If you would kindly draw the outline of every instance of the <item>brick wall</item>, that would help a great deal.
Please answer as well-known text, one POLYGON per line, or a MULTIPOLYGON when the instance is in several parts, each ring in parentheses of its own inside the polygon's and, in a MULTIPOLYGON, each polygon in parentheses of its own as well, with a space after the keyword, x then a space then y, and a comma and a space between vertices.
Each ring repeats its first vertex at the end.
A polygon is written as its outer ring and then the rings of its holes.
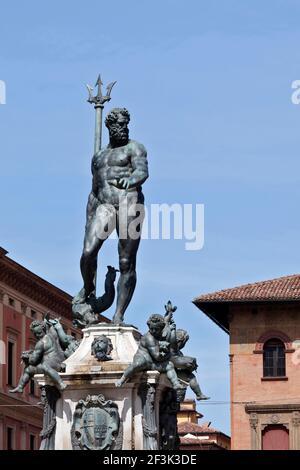
MULTIPOLYGON (((277 419, 289 422, 298 415, 289 416, 293 413, 297 413, 296 408, 284 411, 285 407, 290 404, 299 404, 300 400, 299 392, 300 388, 300 360, 298 361, 296 352, 292 352, 293 348, 297 348, 297 340, 300 340, 300 309, 297 304, 272 302, 255 307, 248 305, 236 305, 230 308, 230 346, 231 368, 231 398, 232 402, 231 417, 231 425, 232 449, 252 449, 256 433, 261 433, 261 428, 251 428, 251 416, 255 425, 255 413, 251 415, 246 410, 246 405, 253 402, 261 406, 262 411, 264 405, 282 406, 282 411, 271 410, 269 414, 264 412, 264 420, 276 421, 277 419), (277 330, 288 336, 292 344, 291 352, 286 352, 286 379, 263 380, 263 354, 258 352, 254 353, 259 338, 267 332, 277 330)), ((294 440, 291 445, 299 446, 299 439, 294 432, 294 440)))

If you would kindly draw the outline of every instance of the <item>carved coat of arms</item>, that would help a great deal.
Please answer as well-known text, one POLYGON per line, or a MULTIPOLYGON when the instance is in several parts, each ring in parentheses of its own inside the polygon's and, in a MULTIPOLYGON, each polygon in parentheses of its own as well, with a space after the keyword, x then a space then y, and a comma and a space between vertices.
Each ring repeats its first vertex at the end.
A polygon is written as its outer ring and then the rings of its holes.
POLYGON ((119 433, 120 423, 120 419, 117 404, 110 400, 106 400, 104 396, 100 395, 88 395, 85 400, 80 400, 77 405, 74 413, 73 424, 71 432, 72 444, 74 450, 108 450, 116 447, 115 445, 119 433))

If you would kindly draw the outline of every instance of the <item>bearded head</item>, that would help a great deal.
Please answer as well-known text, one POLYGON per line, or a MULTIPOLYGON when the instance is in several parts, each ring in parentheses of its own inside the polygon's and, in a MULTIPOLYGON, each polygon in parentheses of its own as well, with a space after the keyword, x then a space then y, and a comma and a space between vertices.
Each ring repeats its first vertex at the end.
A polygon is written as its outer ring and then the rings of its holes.
POLYGON ((129 133, 128 124, 130 120, 130 114, 126 108, 113 108, 107 116, 105 120, 105 124, 109 131, 110 143, 114 146, 121 146, 127 144, 129 139, 129 133))

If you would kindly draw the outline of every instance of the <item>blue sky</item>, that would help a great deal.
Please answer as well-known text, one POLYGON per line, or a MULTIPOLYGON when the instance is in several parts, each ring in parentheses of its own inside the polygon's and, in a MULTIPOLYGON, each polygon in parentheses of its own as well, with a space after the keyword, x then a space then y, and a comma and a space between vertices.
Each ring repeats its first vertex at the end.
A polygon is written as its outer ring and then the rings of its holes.
MULTIPOLYGON (((229 380, 228 337, 190 303, 199 294, 241 284, 299 272, 300 253, 298 248, 300 173, 298 141, 299 137, 300 107, 291 103, 291 81, 300 79, 299 30, 300 3, 292 0, 226 0, 150 1, 138 0, 106 2, 90 0, 87 4, 68 1, 41 2, 30 0, 23 2, 3 1, 1 5, 0 53, 0 79, 7 83, 7 105, 0 105, 1 137, 0 141, 1 171, 0 199, 1 217, 0 245, 9 250, 10 256, 46 279, 71 293, 76 293, 81 286, 79 263, 84 230, 86 201, 91 184, 90 167, 93 145, 94 117, 92 107, 86 103, 85 83, 93 83, 100 71, 106 83, 117 80, 108 109, 114 106, 127 106, 133 119, 130 124, 131 137, 144 143, 148 150, 150 177, 143 187, 147 203, 205 203, 205 246, 200 252, 185 251, 183 241, 143 240, 139 251, 138 266, 138 287, 125 317, 144 331, 146 319, 150 313, 163 311, 163 304, 170 298, 179 307, 176 316, 178 326, 189 329, 191 338, 186 348, 187 353, 198 357, 200 382, 212 401, 229 401, 229 380)), ((197 407, 214 426, 229 433, 229 405, 204 403, 197 407)), ((107 241, 101 255, 100 281, 107 264, 117 264, 116 241, 107 241)))

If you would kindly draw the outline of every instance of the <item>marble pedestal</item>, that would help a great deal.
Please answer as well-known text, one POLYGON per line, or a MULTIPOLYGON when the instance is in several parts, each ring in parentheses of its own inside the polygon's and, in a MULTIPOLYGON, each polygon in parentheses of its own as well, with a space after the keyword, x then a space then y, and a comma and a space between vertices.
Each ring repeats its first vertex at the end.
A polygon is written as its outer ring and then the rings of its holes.
MULTIPOLYGON (((87 396, 104 395, 105 399, 113 401, 117 405, 120 418, 120 429, 115 445, 115 449, 130 450, 159 449, 159 410, 163 392, 171 386, 166 377, 155 371, 139 374, 121 387, 116 387, 115 382, 120 379, 124 371, 133 360, 141 335, 135 327, 100 324, 83 330, 84 336, 78 349, 64 362, 66 366, 65 372, 60 374, 67 387, 61 392, 56 404, 56 425, 55 434, 53 438, 55 450, 72 450, 71 432, 76 406, 80 400, 86 400, 87 396), (91 346, 95 338, 101 335, 105 335, 112 341, 113 349, 110 355, 113 360, 99 361, 91 353, 91 346)), ((45 380, 43 376, 35 376, 40 386, 45 385, 45 380)))

